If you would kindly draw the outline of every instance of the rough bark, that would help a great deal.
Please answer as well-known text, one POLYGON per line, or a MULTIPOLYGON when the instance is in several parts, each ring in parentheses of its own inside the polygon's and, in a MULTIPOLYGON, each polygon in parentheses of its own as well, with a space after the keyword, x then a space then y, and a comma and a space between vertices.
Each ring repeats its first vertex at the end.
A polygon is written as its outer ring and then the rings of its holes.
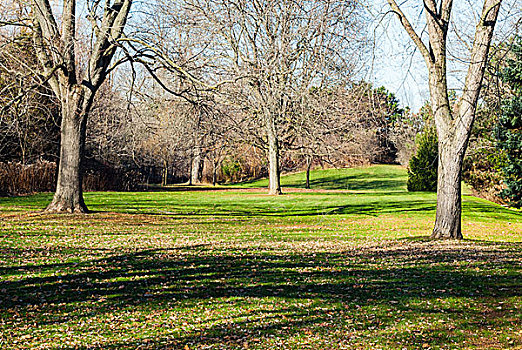
POLYGON ((423 56, 429 71, 429 83, 431 107, 434 115, 439 141, 439 159, 437 193, 437 208, 435 224, 431 237, 435 239, 461 239, 461 168, 475 117, 476 109, 486 65, 489 49, 502 0, 485 0, 481 16, 477 25, 474 40, 471 51, 471 57, 462 95, 456 109, 451 109, 447 84, 447 37, 453 2, 452 0, 441 0, 439 5, 436 0, 423 0, 429 37, 429 50, 417 34, 404 14, 394 0, 388 0, 391 8, 399 18, 404 28, 423 56))
POLYGON ((85 100, 86 97, 83 89, 76 85, 68 94, 66 99, 62 103, 61 141, 60 146, 60 161, 58 171, 56 192, 51 203, 47 206, 46 211, 53 213, 86 213, 88 211, 83 199, 82 178, 82 172, 81 163, 85 141, 86 123, 86 112, 89 102, 85 100))
POLYGON ((462 239, 461 224, 461 171, 464 154, 456 154, 454 145, 448 144, 439 146, 438 184, 437 193, 437 208, 435 226, 431 237, 435 239, 462 239))
POLYGON ((278 195, 282 194, 280 183, 279 153, 279 149, 277 133, 275 122, 273 117, 267 116, 266 126, 267 130, 268 148, 269 172, 269 195, 278 195))
MULTIPOLYGON (((89 54, 89 59, 81 69, 77 69, 78 62, 76 52, 76 0, 64 0, 60 20, 56 19, 49 0, 32 0, 33 19, 33 37, 35 50, 44 74, 49 77, 48 83, 61 102, 62 108, 61 141, 56 193, 46 211, 57 213, 82 213, 87 211, 83 198, 81 165, 85 140, 86 124, 95 94, 107 76, 110 64, 117 48, 116 42, 122 35, 133 0, 107 0, 104 7, 103 16, 98 22, 93 24, 95 41, 89 54), (84 71, 80 80, 78 71, 84 71)), ((95 16, 88 18, 96 22, 95 16)))

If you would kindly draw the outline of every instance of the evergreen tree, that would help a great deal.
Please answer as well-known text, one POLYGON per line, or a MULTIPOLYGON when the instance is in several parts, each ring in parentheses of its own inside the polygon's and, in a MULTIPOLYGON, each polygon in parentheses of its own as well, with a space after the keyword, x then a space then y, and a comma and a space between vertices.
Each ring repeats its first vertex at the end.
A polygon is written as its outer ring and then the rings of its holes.
POLYGON ((506 164, 502 169, 504 176, 504 183, 506 187, 501 193, 502 198, 508 200, 511 205, 518 208, 522 207, 522 37, 518 37, 515 41, 514 47, 512 48, 513 58, 508 60, 508 65, 500 74, 503 83, 509 86, 512 94, 512 97, 504 101, 501 108, 501 115, 497 124, 496 129, 497 147, 506 153, 506 164))
POLYGON ((425 128, 423 133, 419 134, 416 141, 417 147, 417 152, 411 159, 409 163, 407 187, 409 191, 436 191, 437 187, 438 150, 438 140, 436 130, 432 125, 425 128))

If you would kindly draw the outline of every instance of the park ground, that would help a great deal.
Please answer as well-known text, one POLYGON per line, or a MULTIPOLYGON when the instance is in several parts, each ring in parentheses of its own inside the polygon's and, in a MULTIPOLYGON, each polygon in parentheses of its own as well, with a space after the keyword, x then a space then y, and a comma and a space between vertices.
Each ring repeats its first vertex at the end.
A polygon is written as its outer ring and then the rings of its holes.
POLYGON ((85 193, 86 202, 93 213, 86 215, 52 215, 40 213, 53 194, 0 199, 0 349, 522 349, 522 213, 467 195, 463 199, 463 242, 427 240, 434 220, 436 199, 433 193, 408 193, 405 188, 406 170, 392 166, 375 166, 367 168, 313 171, 311 191, 303 190, 304 174, 283 176, 284 196, 266 196, 262 181, 229 187, 200 187, 190 190, 175 186, 160 191, 136 193, 85 193))

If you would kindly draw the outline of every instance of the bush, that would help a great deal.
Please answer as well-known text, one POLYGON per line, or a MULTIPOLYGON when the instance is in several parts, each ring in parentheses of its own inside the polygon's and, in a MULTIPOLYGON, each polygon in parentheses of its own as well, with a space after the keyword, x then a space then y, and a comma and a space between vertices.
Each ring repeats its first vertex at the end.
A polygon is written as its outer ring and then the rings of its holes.
MULTIPOLYGON (((462 176, 464 181, 472 188, 474 196, 475 195, 500 204, 506 204, 498 194, 503 190, 503 178, 502 167, 505 165, 506 157, 505 153, 494 147, 494 141, 488 136, 480 135, 476 140, 470 140, 470 146, 467 154, 464 160, 462 176)), ((488 133, 491 134, 491 127, 488 133)))
POLYGON ((240 161, 236 159, 229 157, 228 157, 222 162, 221 166, 221 170, 224 178, 226 182, 236 182, 240 180, 242 167, 240 161))
POLYGON ((131 191, 140 189, 144 181, 143 176, 138 172, 134 170, 128 170, 128 171, 117 169, 103 165, 99 165, 98 167, 87 170, 84 174, 82 184, 84 191, 131 191))
POLYGON ((438 148, 438 140, 435 127, 427 127, 424 132, 418 135, 416 141, 417 152, 411 159, 409 163, 407 187, 409 191, 436 191, 437 187, 438 148))
MULTIPOLYGON (((25 195, 40 192, 51 192, 55 191, 56 185, 56 165, 54 162, 40 161, 36 163, 28 165, 12 162, 0 163, 0 195, 5 196, 25 195)), ((85 171, 83 178, 83 189, 86 191, 106 191, 110 190, 121 191, 126 191, 138 189, 143 180, 142 176, 136 171, 126 171, 98 164, 96 167, 92 167, 85 171)))
POLYGON ((522 113, 522 97, 517 96, 506 102, 503 106, 502 115, 499 120, 496 130, 497 138, 497 147, 506 153, 506 163, 502 169, 504 177, 504 181, 505 187, 500 194, 502 198, 508 201, 511 206, 518 208, 522 207, 522 113))
POLYGON ((0 163, 0 195, 19 195, 28 194, 36 192, 44 192, 53 191, 55 187, 56 165, 55 163, 46 161, 40 161, 34 164, 28 165, 12 162, 0 163))

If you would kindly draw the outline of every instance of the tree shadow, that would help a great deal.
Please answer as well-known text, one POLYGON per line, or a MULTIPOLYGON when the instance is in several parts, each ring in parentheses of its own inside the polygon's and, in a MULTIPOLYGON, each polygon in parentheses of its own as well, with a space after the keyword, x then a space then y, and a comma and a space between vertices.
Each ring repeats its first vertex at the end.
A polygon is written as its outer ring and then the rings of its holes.
MULTIPOLYGON (((399 191, 401 192, 406 190, 406 185, 403 177, 398 176, 394 176, 394 174, 387 174, 384 176, 377 176, 372 174, 372 179, 362 179, 360 175, 338 176, 334 176, 322 177, 317 179, 313 179, 309 182, 312 188, 322 188, 334 190, 366 191, 370 190, 382 192, 395 192, 399 191)), ((288 184, 284 187, 302 187, 302 184, 288 184)))
MULTIPOLYGON (((337 205, 328 202, 320 203, 314 203, 314 205, 307 205, 304 199, 301 204, 293 201, 283 201, 271 203, 265 203, 257 204, 252 201, 239 201, 233 204, 216 202, 214 203, 198 203, 197 206, 185 206, 181 205, 177 206, 171 203, 165 205, 167 211, 155 211, 147 210, 147 204, 142 202, 133 203, 137 208, 141 208, 135 214, 171 217, 177 217, 185 215, 190 216, 208 216, 217 217, 221 216, 250 218, 255 217, 292 217, 307 216, 312 217, 326 215, 359 215, 378 216, 382 214, 433 211, 436 207, 436 203, 434 199, 420 199, 404 201, 394 201, 393 198, 382 200, 378 198, 360 203, 337 205)), ((121 209, 131 213, 128 206, 121 209)), ((120 210, 118 206, 114 204, 114 210, 120 210)), ((161 203, 157 206, 162 207, 161 203)))
MULTIPOLYGON (((332 253, 273 252, 267 253, 234 249, 213 250, 201 245, 172 249, 151 249, 81 262, 14 266, 0 269, 0 276, 6 276, 17 270, 19 279, 0 282, 2 293, 0 310, 4 315, 14 309, 27 322, 44 326, 72 322, 71 311, 77 312, 79 319, 104 314, 114 314, 133 307, 168 310, 171 302, 176 302, 189 312, 198 313, 202 303, 207 306, 226 301, 230 303, 258 300, 250 313, 236 317, 233 323, 211 322, 197 331, 187 332, 176 338, 148 339, 145 349, 179 348, 185 345, 221 344, 223 348, 239 346, 256 338, 284 337, 309 331, 327 333, 334 327, 347 327, 359 331, 391 327, 397 322, 398 312, 413 318, 441 312, 420 302, 424 300, 449 300, 444 314, 457 326, 481 328, 492 322, 496 325, 503 322, 503 314, 486 317, 480 309, 450 304, 456 299, 477 300, 490 304, 522 295, 522 276, 519 272, 522 243, 473 242, 463 245, 439 244, 423 244, 415 242, 387 247, 369 247, 332 253), (286 301, 290 305, 276 310, 265 309, 262 303, 275 298, 286 301), (30 318, 28 310, 40 310, 37 318, 30 318), (82 311, 82 305, 96 303, 96 307, 82 311), (394 312, 369 311, 372 307, 380 310, 384 308, 394 312), (298 306, 307 301, 306 308, 298 306)), ((421 338, 433 345, 443 345, 448 336, 425 339, 403 333, 405 345, 414 346, 421 338)), ((103 344, 103 348, 136 348, 144 340, 135 340, 123 343, 103 344)))

